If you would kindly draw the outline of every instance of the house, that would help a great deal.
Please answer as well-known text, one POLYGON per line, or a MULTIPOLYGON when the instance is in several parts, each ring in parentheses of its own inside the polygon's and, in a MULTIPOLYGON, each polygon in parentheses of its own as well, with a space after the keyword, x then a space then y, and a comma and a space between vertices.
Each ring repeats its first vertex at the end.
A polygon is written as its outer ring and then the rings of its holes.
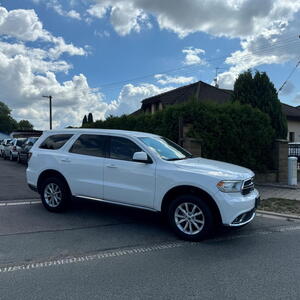
MULTIPOLYGON (((208 101, 222 104, 230 101, 233 91, 212 86, 202 81, 198 81, 198 82, 188 85, 177 88, 142 100, 142 104, 140 109, 132 113, 131 115, 137 115, 143 113, 150 113, 152 114, 163 109, 167 106, 185 102, 191 100, 189 99, 194 99, 201 102, 205 102, 208 101)), ((288 133, 287 140, 290 142, 300 142, 300 107, 294 107, 284 103, 281 103, 282 111, 285 116, 286 116, 288 124, 288 133)))
POLYGON ((161 110, 167 106, 182 103, 191 99, 203 102, 208 101, 212 101, 218 103, 224 103, 230 101, 232 90, 220 89, 201 81, 197 81, 199 82, 194 83, 174 89, 152 97, 142 100, 142 104, 141 108, 132 114, 135 115, 142 113, 154 113, 157 111, 161 110))
POLYGON ((288 125, 288 135, 287 140, 290 142, 300 142, 300 108, 298 107, 291 106, 287 104, 283 103, 281 103, 282 111, 285 116, 286 116, 288 125))

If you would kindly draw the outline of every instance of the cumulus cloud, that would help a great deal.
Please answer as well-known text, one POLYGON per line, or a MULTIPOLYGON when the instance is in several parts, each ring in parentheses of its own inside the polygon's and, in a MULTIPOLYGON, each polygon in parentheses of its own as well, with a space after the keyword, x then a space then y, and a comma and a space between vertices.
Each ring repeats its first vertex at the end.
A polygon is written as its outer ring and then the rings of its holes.
MULTIPOLYGON (((300 3, 292 0, 267 0, 263 1, 259 0, 191 0, 150 0, 94 0, 95 4, 88 9, 90 15, 100 18, 104 17, 108 11, 127 6, 129 10, 120 16, 120 21, 123 25, 127 23, 125 27, 136 23, 141 15, 150 15, 155 17, 160 28, 171 31, 175 33, 182 38, 194 32, 203 32, 220 37, 222 36, 232 38, 244 38, 255 35, 260 34, 262 29, 271 25, 275 22, 288 20, 295 12, 299 10, 300 3)), ((114 16, 114 24, 119 24, 116 20, 119 16, 114 16)))
POLYGON ((0 35, 4 35, 16 38, 21 40, 28 41, 34 41, 40 38, 41 39, 47 40, 51 37, 49 33, 43 29, 43 25, 39 20, 34 10, 30 10, 18 9, 9 11, 5 8, 0 6, 0 35))
POLYGON ((141 107, 141 101, 146 98, 165 92, 174 88, 170 86, 168 87, 161 88, 153 84, 144 83, 139 85, 127 84, 123 87, 117 99, 111 103, 111 107, 106 111, 106 116, 110 114, 119 116, 117 115, 127 114, 133 112, 141 107))
POLYGON ((185 54, 185 57, 184 64, 189 65, 193 65, 198 64, 205 65, 206 63, 204 59, 199 56, 206 54, 205 53, 205 51, 203 49, 191 47, 189 47, 188 48, 181 50, 183 51, 181 52, 185 54))
POLYGON ((72 124, 79 125, 82 111, 91 111, 93 107, 96 110, 95 117, 103 118, 105 112, 110 106, 103 101, 103 95, 96 90, 89 87, 86 77, 82 74, 76 75, 71 79, 61 83, 57 80, 56 73, 61 72, 67 73, 73 66, 59 57, 64 53, 71 55, 85 55, 86 51, 71 44, 67 44, 63 38, 54 36, 44 29, 34 10, 14 10, 8 11, 4 8, 0 6, 0 32, 2 36, 6 36, 17 39, 19 41, 14 43, 14 39, 0 41, 0 100, 8 104, 13 110, 13 115, 18 119, 28 119, 38 128, 48 128, 48 105, 46 100, 41 96, 50 94, 53 96, 54 116, 57 116, 54 125, 61 126, 72 124), (27 42, 35 41, 40 40, 43 42, 44 48, 39 48, 27 45, 27 42))
POLYGON ((119 35, 124 36, 132 32, 140 32, 142 26, 151 27, 149 19, 146 13, 141 9, 136 7, 133 2, 105 0, 91 6, 87 11, 91 16, 98 18, 103 18, 108 13, 110 17, 110 21, 112 25, 115 30, 119 35))
POLYGON ((182 76, 169 76, 165 74, 157 74, 153 77, 157 80, 158 83, 162 85, 171 84, 185 84, 190 83, 196 79, 192 76, 188 77, 182 76))

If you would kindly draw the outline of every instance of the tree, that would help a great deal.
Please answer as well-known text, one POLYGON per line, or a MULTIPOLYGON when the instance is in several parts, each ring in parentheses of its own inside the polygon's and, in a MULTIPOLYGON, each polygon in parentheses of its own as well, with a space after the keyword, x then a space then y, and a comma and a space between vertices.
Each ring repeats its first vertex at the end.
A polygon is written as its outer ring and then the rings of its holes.
POLYGON ((82 127, 84 127, 87 123, 87 119, 86 115, 85 115, 82 122, 82 127))
POLYGON ((27 120, 23 120, 19 121, 18 125, 18 129, 23 130, 33 130, 33 125, 27 120))
POLYGON ((270 80, 267 74, 263 72, 256 71, 254 77, 250 69, 240 75, 235 82, 234 87, 233 97, 233 101, 237 101, 243 104, 249 104, 254 107, 259 109, 264 113, 268 114, 271 120, 271 124, 275 131, 275 137, 281 139, 287 139, 287 122, 285 117, 282 112, 280 100, 278 99, 278 95, 273 83, 270 80))
POLYGON ((93 117, 92 113, 89 113, 88 116, 88 123, 93 123, 93 117))
POLYGON ((11 111, 7 105, 2 102, 0 102, 0 131, 4 133, 10 133, 14 130, 18 128, 18 124, 11 116, 11 111))

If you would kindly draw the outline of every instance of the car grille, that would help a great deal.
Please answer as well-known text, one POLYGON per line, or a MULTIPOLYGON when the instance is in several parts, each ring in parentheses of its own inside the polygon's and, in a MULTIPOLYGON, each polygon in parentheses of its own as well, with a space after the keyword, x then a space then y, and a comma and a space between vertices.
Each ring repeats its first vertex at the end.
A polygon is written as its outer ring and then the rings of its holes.
POLYGON ((254 177, 250 179, 245 181, 242 189, 242 194, 245 195, 249 194, 250 193, 254 190, 254 177))

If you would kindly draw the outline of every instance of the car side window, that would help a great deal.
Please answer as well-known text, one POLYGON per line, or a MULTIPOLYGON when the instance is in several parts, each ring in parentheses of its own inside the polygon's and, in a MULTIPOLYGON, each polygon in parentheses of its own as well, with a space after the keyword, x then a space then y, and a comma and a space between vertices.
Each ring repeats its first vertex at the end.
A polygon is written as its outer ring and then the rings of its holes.
POLYGON ((134 153, 137 152, 143 151, 140 147, 130 140, 126 138, 120 137, 111 137, 110 144, 110 158, 115 159, 131 161, 134 153))
POLYGON ((39 147, 39 148, 43 149, 54 150, 60 149, 73 135, 71 134, 56 134, 58 135, 53 135, 46 138, 39 147))
POLYGON ((105 157, 106 151, 106 144, 107 136, 99 135, 87 134, 83 134, 78 138, 72 146, 69 152, 78 154, 85 155, 100 157, 105 157))

